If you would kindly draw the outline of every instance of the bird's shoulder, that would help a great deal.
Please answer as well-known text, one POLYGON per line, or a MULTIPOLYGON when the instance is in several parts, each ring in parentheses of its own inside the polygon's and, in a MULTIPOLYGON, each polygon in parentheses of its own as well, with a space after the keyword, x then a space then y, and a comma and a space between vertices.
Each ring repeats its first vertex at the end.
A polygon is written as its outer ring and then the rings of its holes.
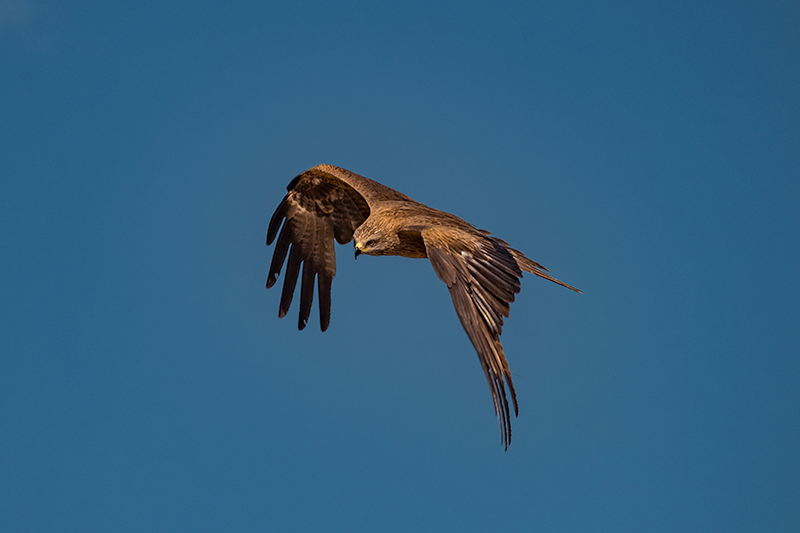
POLYGON ((388 206, 391 210, 403 213, 405 231, 411 231, 421 233, 427 244, 443 248, 461 251, 474 248, 477 242, 482 239, 487 232, 479 230, 469 223, 457 216, 447 212, 428 207, 422 204, 414 206, 404 206, 400 205, 388 206))
POLYGON ((287 187, 288 191, 297 190, 307 191, 318 187, 324 183, 327 189, 351 189, 363 197, 371 209, 384 202, 416 202, 406 195, 375 181, 340 167, 326 164, 320 164, 309 169, 296 177, 287 187))

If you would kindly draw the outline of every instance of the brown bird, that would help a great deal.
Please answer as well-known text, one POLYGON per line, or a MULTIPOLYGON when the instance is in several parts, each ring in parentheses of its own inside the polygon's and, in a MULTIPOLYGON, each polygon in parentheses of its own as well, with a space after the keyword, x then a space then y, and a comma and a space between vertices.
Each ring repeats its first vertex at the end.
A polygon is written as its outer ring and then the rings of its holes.
POLYGON ((507 383, 516 416, 518 405, 507 361, 499 338, 502 331, 503 317, 509 317, 509 305, 519 291, 523 270, 578 292, 582 292, 549 275, 543 266, 529 259, 503 241, 451 214, 431 208, 379 183, 341 168, 329 165, 318 165, 295 177, 287 187, 288 192, 272 216, 268 227, 266 243, 271 245, 277 234, 277 241, 266 284, 267 289, 274 285, 288 253, 286 272, 279 308, 279 318, 284 317, 290 306, 302 263, 303 267, 300 293, 299 330, 305 327, 311 311, 315 278, 318 286, 320 326, 324 332, 330 321, 331 283, 336 271, 334 239, 342 245, 355 239, 355 255, 388 255, 429 259, 437 276, 447 285, 458 317, 477 352, 492 394, 495 410, 500 422, 502 443, 506 450, 511 440, 511 422, 505 387, 507 383))

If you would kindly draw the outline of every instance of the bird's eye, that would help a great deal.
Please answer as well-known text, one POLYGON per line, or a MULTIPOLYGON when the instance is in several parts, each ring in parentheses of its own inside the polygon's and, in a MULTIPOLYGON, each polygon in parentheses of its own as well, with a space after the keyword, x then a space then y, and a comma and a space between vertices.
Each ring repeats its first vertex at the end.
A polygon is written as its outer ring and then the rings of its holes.
POLYGON ((366 242, 366 246, 369 247, 373 246, 375 244, 375 240, 373 239, 371 239, 366 242))

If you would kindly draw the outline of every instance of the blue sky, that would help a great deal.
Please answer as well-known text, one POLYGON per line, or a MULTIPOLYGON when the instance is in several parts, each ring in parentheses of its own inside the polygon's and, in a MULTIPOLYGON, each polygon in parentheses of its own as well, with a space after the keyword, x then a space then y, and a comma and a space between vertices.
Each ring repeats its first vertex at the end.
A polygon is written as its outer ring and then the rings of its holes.
POLYGON ((405 2, 73 2, 0 0, 0 144, 0 520, 3 531, 797 531, 800 527, 800 238, 800 10, 793 2, 405 2), (271 252, 263 243, 269 218, 293 176, 318 163, 339 164, 491 231, 585 292, 582 296, 527 275, 502 335, 520 403, 512 444, 504 454, 485 379, 446 292, 427 261, 352 256, 352 247, 339 247, 330 330, 296 330, 296 307, 278 321, 278 291, 263 288, 271 252))

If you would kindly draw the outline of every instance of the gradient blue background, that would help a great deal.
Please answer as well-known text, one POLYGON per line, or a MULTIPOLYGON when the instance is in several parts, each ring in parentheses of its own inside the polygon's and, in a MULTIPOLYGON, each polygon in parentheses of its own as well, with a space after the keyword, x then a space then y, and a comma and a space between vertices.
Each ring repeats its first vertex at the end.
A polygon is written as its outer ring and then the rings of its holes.
POLYGON ((232 2, 0 0, 0 530, 5 531, 799 531, 800 515, 800 14, 797 2, 286 2, 232 2), (511 447, 504 454, 485 379, 444 288, 426 261, 352 256, 352 247, 339 247, 331 329, 320 334, 316 308, 307 331, 296 331, 297 309, 278 321, 278 291, 263 288, 271 250, 263 246, 267 221, 294 175, 320 162, 344 166, 490 230, 584 291, 582 296, 528 275, 502 336, 521 403, 511 447))

